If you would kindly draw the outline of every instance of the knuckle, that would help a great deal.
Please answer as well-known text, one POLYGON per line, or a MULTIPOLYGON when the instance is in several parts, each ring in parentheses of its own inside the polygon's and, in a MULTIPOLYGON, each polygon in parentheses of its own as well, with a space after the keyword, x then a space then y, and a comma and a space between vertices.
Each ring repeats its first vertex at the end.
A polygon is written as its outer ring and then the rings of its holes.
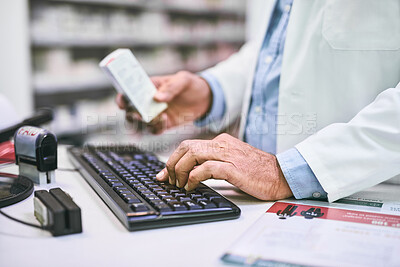
POLYGON ((179 161, 174 167, 175 172, 177 175, 181 175, 185 173, 183 171, 181 165, 181 164, 179 161))
POLYGON ((206 172, 210 172, 217 169, 218 168, 217 164, 215 164, 211 162, 205 162, 204 164, 203 162, 204 168, 204 169, 206 172))
POLYGON ((212 144, 212 146, 214 150, 215 153, 222 153, 222 155, 225 155, 227 152, 227 147, 228 145, 226 141, 222 140, 214 140, 212 144))
POLYGON ((196 176, 194 172, 193 171, 189 173, 188 180, 193 181, 195 180, 197 176, 196 176))
POLYGON ((179 147, 182 149, 184 149, 188 148, 190 144, 189 140, 186 140, 182 141, 179 147))
POLYGON ((184 78, 188 78, 191 74, 190 72, 185 70, 180 70, 182 71, 178 71, 176 74, 181 77, 184 78))
POLYGON ((170 162, 169 161, 166 163, 166 167, 169 172, 174 171, 175 166, 170 162))
POLYGON ((192 171, 190 174, 189 172, 188 181, 189 183, 189 180, 191 184, 196 184, 200 181, 200 177, 194 173, 192 171))
POLYGON ((188 152, 190 156, 195 156, 201 149, 200 145, 196 143, 192 143, 188 148, 188 152))
POLYGON ((182 79, 186 82, 184 83, 189 83, 191 79, 193 74, 192 73, 188 71, 183 70, 178 72, 177 73, 177 77, 179 77, 179 79, 182 79))
POLYGON ((220 139, 224 140, 227 139, 231 137, 229 134, 225 133, 222 133, 220 134, 215 138, 220 139))

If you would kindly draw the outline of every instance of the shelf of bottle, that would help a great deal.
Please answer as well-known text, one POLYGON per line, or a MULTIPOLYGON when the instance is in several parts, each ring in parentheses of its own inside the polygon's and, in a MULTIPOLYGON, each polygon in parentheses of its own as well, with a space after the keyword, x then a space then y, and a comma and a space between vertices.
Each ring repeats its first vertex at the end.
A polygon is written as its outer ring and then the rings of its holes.
MULTIPOLYGON (((99 98, 104 97, 104 94, 110 94, 113 90, 113 85, 102 76, 100 77, 86 80, 82 79, 75 80, 71 79, 64 79, 57 81, 53 79, 53 81, 44 83, 42 82, 33 82, 33 87, 35 94, 36 102, 43 103, 54 103, 55 106, 63 103, 67 104, 74 101, 71 100, 82 98, 99 98)), ((177 72, 182 69, 169 70, 168 72, 160 70, 149 73, 150 76, 157 75, 165 75, 177 72)), ((218 63, 213 61, 208 63, 203 66, 187 70, 195 73, 218 63)), ((49 81, 52 79, 45 79, 42 77, 41 81, 49 81)))
POLYGON ((194 6, 190 7, 189 5, 184 6, 175 4, 159 2, 155 1, 140 1, 118 0, 47 0, 51 2, 66 3, 70 3, 90 5, 103 5, 117 7, 122 7, 135 9, 142 10, 157 11, 161 12, 178 13, 185 15, 210 16, 233 16, 239 18, 245 18, 245 9, 220 7, 194 6))
POLYGON ((37 47, 78 47, 82 48, 87 47, 93 48, 94 47, 159 47, 163 46, 174 47, 181 47, 185 46, 194 47, 201 47, 208 46, 220 43, 237 44, 242 44, 245 42, 244 37, 228 38, 217 38, 203 39, 195 40, 197 39, 175 40, 141 40, 137 39, 123 40, 115 40, 106 38, 97 40, 97 39, 88 40, 76 38, 65 39, 51 38, 38 38, 32 37, 32 46, 37 47))

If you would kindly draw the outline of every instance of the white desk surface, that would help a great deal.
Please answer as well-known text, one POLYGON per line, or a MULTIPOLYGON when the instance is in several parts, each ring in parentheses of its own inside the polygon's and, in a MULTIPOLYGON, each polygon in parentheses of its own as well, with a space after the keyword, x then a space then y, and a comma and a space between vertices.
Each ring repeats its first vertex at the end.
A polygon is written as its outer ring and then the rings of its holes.
MULTIPOLYGON (((223 181, 208 181, 207 183, 235 203, 241 208, 242 213, 239 219, 233 220, 133 232, 128 232, 118 219, 77 172, 58 171, 56 173, 56 183, 49 186, 34 187, 37 189, 49 189, 55 187, 60 187, 71 195, 76 203, 81 207, 82 213, 83 233, 53 238, 50 233, 14 222, 0 215, 0 266, 7 266, 177 266, 221 266, 225 265, 219 259, 231 244, 248 228, 271 206, 273 202, 263 202, 242 193, 229 184, 223 181)), ((33 213, 33 193, 28 199, 3 209, 8 214, 26 221, 37 223, 33 213)), ((381 184, 366 191, 387 198, 398 196, 399 186, 381 184)), ((66 156, 65 147, 61 147, 59 154, 59 168, 73 168, 66 156)), ((11 166, 0 170, 3 172, 17 173, 17 166, 11 166)))

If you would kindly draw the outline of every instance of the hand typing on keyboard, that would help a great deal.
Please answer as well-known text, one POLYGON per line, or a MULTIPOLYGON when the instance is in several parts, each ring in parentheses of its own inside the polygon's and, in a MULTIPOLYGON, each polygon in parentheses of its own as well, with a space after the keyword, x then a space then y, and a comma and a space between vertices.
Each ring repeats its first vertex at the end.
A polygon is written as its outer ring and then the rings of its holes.
POLYGON ((98 147, 89 145, 86 149, 70 148, 69 151, 74 163, 91 186, 130 231, 171 226, 222 220, 234 219, 240 217, 240 209, 233 203, 211 188, 203 184, 199 184, 195 190, 187 191, 167 182, 157 181, 156 176, 165 166, 154 154, 143 151, 134 146, 113 146, 98 147))
POLYGON ((191 140, 183 141, 171 156, 167 162, 166 167, 156 176, 159 181, 167 181, 189 191, 195 188, 202 181, 212 178, 225 180, 247 193, 263 200, 273 200, 286 198, 293 195, 285 179, 275 156, 255 148, 227 134, 222 134, 211 140, 191 140))

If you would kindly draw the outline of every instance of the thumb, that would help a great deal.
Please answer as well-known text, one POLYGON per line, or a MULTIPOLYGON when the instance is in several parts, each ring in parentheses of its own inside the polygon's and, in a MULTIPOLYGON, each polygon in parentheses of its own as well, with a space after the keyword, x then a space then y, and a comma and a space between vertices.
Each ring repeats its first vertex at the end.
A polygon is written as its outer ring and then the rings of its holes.
POLYGON ((175 77, 170 79, 164 83, 163 83, 159 86, 157 91, 155 95, 154 96, 154 100, 158 101, 159 102, 170 102, 177 96, 186 88, 188 84, 188 80, 186 79, 180 78, 177 74, 175 77))
POLYGON ((171 75, 167 75, 163 76, 154 76, 150 77, 150 79, 154 85, 157 89, 158 90, 161 86, 161 85, 165 83, 170 79, 171 75))

